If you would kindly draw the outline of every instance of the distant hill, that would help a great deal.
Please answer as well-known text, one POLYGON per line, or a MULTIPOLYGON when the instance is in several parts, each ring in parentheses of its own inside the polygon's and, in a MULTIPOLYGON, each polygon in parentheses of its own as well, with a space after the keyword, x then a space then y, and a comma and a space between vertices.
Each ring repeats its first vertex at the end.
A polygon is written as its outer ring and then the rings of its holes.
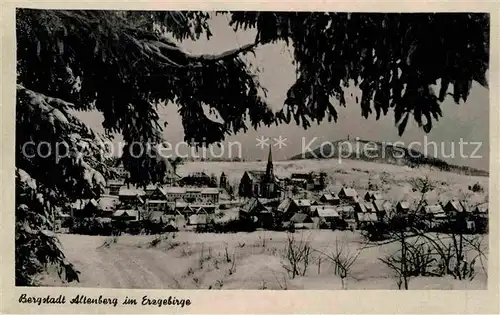
POLYGON ((472 176, 489 176, 489 172, 465 166, 452 165, 440 159, 432 157, 426 156, 420 152, 415 150, 389 144, 379 142, 362 140, 339 140, 325 144, 325 143, 312 151, 299 154, 290 158, 290 160, 311 159, 338 159, 340 155, 341 159, 359 160, 377 163, 397 165, 413 167, 426 166, 424 165, 435 167, 442 171, 452 172, 472 176))

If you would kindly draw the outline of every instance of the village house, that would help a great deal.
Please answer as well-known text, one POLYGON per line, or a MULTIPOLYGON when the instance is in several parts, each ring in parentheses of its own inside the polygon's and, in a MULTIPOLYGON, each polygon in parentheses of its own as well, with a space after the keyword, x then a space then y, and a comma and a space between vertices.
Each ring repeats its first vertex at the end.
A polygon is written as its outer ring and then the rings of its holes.
POLYGON ((100 217, 108 217, 108 218, 112 217, 112 216, 114 212, 120 204, 119 198, 117 196, 109 195, 101 195, 97 202, 97 206, 99 211, 100 211, 100 217))
POLYGON ((276 216, 280 218, 281 220, 286 217, 290 218, 293 214, 293 213, 288 215, 287 212, 293 199, 291 197, 287 197, 279 203, 279 205, 275 208, 276 216))
POLYGON ((187 225, 201 226, 209 224, 213 224, 215 221, 214 209, 203 205, 197 206, 189 206, 189 208, 192 212, 183 213, 187 218, 187 225))
POLYGON ((312 204, 309 199, 297 199, 287 198, 278 205, 277 210, 280 214, 281 220, 288 220, 296 213, 305 213, 309 214, 312 204))
POLYGON ((444 210, 448 217, 450 223, 453 223, 453 229, 460 230, 475 230, 475 223, 471 217, 471 213, 468 212, 469 208, 466 202, 462 201, 454 200, 449 200, 443 207, 444 210))
POLYGON ((100 215, 98 201, 94 199, 79 199, 69 205, 70 212, 70 216, 74 219, 87 218, 100 215))
POLYGON ((383 195, 381 192, 377 191, 367 191, 365 195, 364 196, 364 200, 368 202, 371 202, 377 200, 384 200, 383 195))
POLYGON ((311 173, 292 173, 290 179, 290 184, 297 186, 306 190, 310 190, 314 189, 314 179, 312 171, 311 173))
POLYGON ((128 171, 126 171, 122 163, 118 166, 111 169, 121 178, 124 179, 129 178, 130 174, 128 171))
POLYGON ((169 211, 170 207, 164 189, 159 187, 155 187, 157 188, 151 191, 147 192, 146 193, 146 197, 145 206, 146 210, 150 212, 153 211, 161 211, 165 212, 169 211))
POLYGON ((165 196, 166 200, 170 203, 174 203, 178 200, 184 200, 186 189, 182 187, 176 186, 166 186, 161 188, 162 192, 165 196))
POLYGON ((366 213, 375 213, 375 208, 374 206, 371 202, 361 201, 354 204, 354 208, 357 213, 361 212, 366 213))
POLYGON ((459 214, 466 214, 467 212, 467 206, 464 202, 455 200, 450 200, 445 204, 443 208, 444 210, 448 215, 455 216, 459 214))
POLYGON ((179 212, 185 216, 189 216, 189 215, 198 213, 200 210, 204 210, 206 213, 210 214, 214 214, 218 208, 218 204, 208 203, 190 203, 183 201, 178 201, 174 204, 172 204, 171 209, 168 214, 179 212))
POLYGON ((202 211, 205 213, 209 215, 212 215, 216 213, 217 207, 215 204, 190 204, 189 207, 196 213, 200 212, 198 211, 202 211))
POLYGON ((162 188, 158 188, 149 198, 151 200, 164 200, 171 205, 177 201, 184 201, 190 203, 219 203, 219 196, 220 192, 218 188, 208 188, 187 187, 171 186, 167 186, 162 188))
POLYGON ((482 203, 484 204, 480 204, 475 207, 474 208, 472 212, 475 216, 488 219, 488 203, 482 203))
POLYGON ((307 173, 292 173, 289 180, 289 184, 297 186, 306 190, 321 190, 325 188, 327 184, 327 177, 326 173, 322 172, 318 173, 312 172, 307 173))
POLYGON ((471 213, 475 222, 475 225, 476 231, 486 233, 488 230, 488 203, 484 203, 476 206, 471 213))
POLYGON ((126 185, 128 186, 124 186, 120 187, 118 196, 120 201, 123 205, 131 206, 132 207, 136 207, 140 206, 144 204, 144 199, 146 194, 144 190, 130 185, 126 185))
POLYGON ((239 212, 239 217, 241 221, 246 221, 251 224, 264 228, 271 228, 273 224, 273 218, 272 209, 266 206, 257 198, 253 197, 241 206, 239 212))
POLYGON ((339 213, 342 219, 347 220, 355 220, 355 215, 356 213, 354 207, 351 205, 343 205, 345 206, 340 206, 336 207, 337 212, 339 213))
POLYGON ((167 201, 165 200, 152 199, 148 199, 147 201, 146 199, 145 207, 147 210, 148 211, 156 211, 167 212, 171 209, 170 208, 167 201))
POLYGON ((119 194, 120 188, 125 184, 124 180, 120 179, 121 180, 111 180, 107 181, 106 193, 110 195, 114 195, 118 196, 119 194))
POLYGON ((205 225, 209 224, 211 222, 207 213, 206 213, 202 210, 197 213, 193 214, 192 214, 188 217, 187 224, 188 225, 202 226, 205 225))
POLYGON ((276 198, 280 196, 282 190, 279 184, 279 180, 274 174, 274 168, 273 166, 271 149, 270 148, 269 153, 267 166, 265 171, 258 171, 254 170, 250 171, 245 171, 240 181, 239 188, 239 196, 249 198, 253 197, 264 198, 276 198))
POLYGON ((308 199, 292 199, 292 201, 287 212, 291 212, 296 213, 298 212, 303 213, 309 213, 310 211, 311 205, 311 201, 308 199))
POLYGON ((446 217, 446 214, 443 208, 440 204, 433 204, 431 205, 423 205, 419 211, 419 215, 426 219, 427 219, 431 220, 436 218, 437 217, 446 217))
POLYGON ((399 201, 396 205, 396 213, 401 214, 407 214, 410 210, 411 207, 409 202, 405 201, 399 201))
POLYGON ((317 205, 315 206, 311 206, 310 212, 310 216, 313 217, 318 217, 320 220, 319 224, 321 228, 322 224, 326 224, 328 228, 331 228, 335 226, 341 218, 340 214, 338 212, 336 207, 332 205, 317 205))
POLYGON ((204 172, 195 172, 186 176, 179 180, 178 184, 181 186, 204 187, 217 187, 217 182, 211 177, 204 172))
POLYGON ((82 199, 75 202, 69 205, 69 213, 65 213, 67 217, 76 218, 88 218, 92 217, 107 218, 111 218, 115 210, 121 206, 118 196, 110 195, 101 195, 100 199, 82 199))
POLYGON ((112 219, 115 221, 128 222, 135 221, 139 221, 140 219, 138 210, 124 209, 120 210, 116 210, 113 214, 112 219))
POLYGON ((313 220, 308 214, 304 213, 295 213, 290 219, 288 225, 292 225, 297 229, 312 229, 316 226, 313 220))
POLYGON ((325 204, 334 205, 339 205, 340 203, 340 198, 336 195, 333 193, 325 193, 320 197, 319 201, 325 204))
POLYGON ((443 208, 440 204, 433 204, 429 205, 423 205, 419 211, 419 216, 427 226, 429 228, 433 228, 438 227, 444 224, 448 221, 448 216, 445 212, 443 208))
POLYGON ((154 192, 158 189, 158 186, 154 184, 148 184, 144 190, 145 192, 145 199, 149 199, 154 192))
POLYGON ((392 208, 392 204, 390 201, 384 200, 374 200, 372 203, 376 212, 379 217, 379 219, 383 219, 387 214, 391 212, 392 208))
POLYGON ((354 203, 358 201, 358 194, 356 190, 352 188, 343 187, 338 194, 338 196, 342 202, 347 203, 354 203))
POLYGON ((358 212, 357 211, 355 219, 356 218, 357 227, 359 228, 363 228, 367 226, 368 225, 378 222, 378 218, 376 213, 374 212, 358 212))
POLYGON ((218 188, 212 188, 208 187, 201 190, 201 200, 204 202, 208 202, 213 203, 215 204, 219 202, 220 194, 220 192, 218 188))
POLYGON ((160 211, 153 211, 146 219, 154 223, 159 224, 163 226, 163 231, 176 231, 186 226, 187 222, 183 215, 179 213, 172 215, 166 214, 160 211))

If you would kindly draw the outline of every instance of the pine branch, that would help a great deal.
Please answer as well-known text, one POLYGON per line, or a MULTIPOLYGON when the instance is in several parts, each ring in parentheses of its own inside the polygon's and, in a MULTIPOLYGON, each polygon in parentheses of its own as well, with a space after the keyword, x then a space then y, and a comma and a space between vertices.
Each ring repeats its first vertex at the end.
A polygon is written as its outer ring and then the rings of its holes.
MULTIPOLYGON (((258 42, 250 43, 237 48, 231 49, 218 54, 192 54, 183 50, 179 47, 160 39, 158 40, 133 40, 138 45, 140 45, 143 50, 143 54, 158 60, 161 63, 166 63, 171 66, 180 67, 200 67, 204 65, 204 63, 211 62, 216 62, 236 58, 239 54, 251 51, 260 43, 258 42)), ((132 36, 128 35, 132 40, 132 36)))

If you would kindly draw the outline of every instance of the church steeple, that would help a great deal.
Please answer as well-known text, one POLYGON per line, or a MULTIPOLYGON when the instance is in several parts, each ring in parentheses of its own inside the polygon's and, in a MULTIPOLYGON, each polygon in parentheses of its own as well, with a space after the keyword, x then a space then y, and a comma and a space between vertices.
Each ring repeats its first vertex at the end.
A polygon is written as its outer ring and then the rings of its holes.
POLYGON ((271 147, 270 145, 269 150, 268 159, 266 171, 266 177, 268 181, 274 181, 274 175, 273 164, 271 147))

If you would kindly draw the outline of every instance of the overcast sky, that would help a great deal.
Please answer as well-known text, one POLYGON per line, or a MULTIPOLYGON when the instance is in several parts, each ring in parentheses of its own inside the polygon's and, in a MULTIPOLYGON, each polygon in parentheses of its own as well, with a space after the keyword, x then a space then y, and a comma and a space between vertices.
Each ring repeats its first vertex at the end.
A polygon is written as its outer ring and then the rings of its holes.
MULTIPOLYGON (((442 105, 443 117, 434 126, 431 132, 427 135, 410 119, 403 137, 399 137, 392 113, 376 121, 374 116, 367 119, 362 118, 360 107, 353 99, 347 98, 347 107, 337 107, 339 119, 337 123, 324 121, 321 125, 314 125, 306 131, 294 124, 275 126, 254 130, 228 137, 227 141, 238 141, 241 145, 243 157, 248 160, 255 159, 267 159, 268 148, 261 149, 257 144, 256 138, 261 136, 273 138, 284 137, 286 146, 273 146, 273 158, 284 159, 301 152, 304 143, 312 143, 311 147, 317 147, 324 141, 358 137, 365 140, 392 142, 401 141, 407 145, 415 141, 419 142, 412 148, 425 152, 425 135, 428 142, 433 141, 438 144, 437 156, 455 164, 466 165, 483 169, 489 169, 489 93, 487 89, 474 84, 467 103, 457 105, 449 97, 442 105), (468 142, 481 142, 479 150, 473 154, 478 144, 462 145, 465 158, 461 157, 459 141, 468 142), (441 151, 448 156, 455 146, 455 158, 443 158, 441 151)), ((295 70, 291 63, 292 55, 284 44, 269 44, 256 49, 256 59, 252 56, 248 59, 261 70, 259 78, 262 85, 268 89, 268 102, 275 111, 282 108, 288 88, 292 85, 296 77, 295 70)), ((236 33, 228 26, 228 19, 224 16, 217 16, 211 20, 211 29, 214 36, 208 41, 204 38, 194 42, 183 43, 183 47, 194 53, 217 53, 252 42, 255 37, 255 31, 240 32, 236 33)), ((173 144, 183 141, 183 129, 176 106, 172 104, 161 111, 162 121, 168 120, 168 124, 164 131, 165 139, 173 144)), ((99 129, 102 122, 102 115, 93 112, 79 114, 78 116, 91 125, 99 129)), ((428 146, 427 154, 434 155, 434 147, 428 146)), ((229 149, 226 149, 225 156, 229 154, 229 149)), ((233 157, 236 151, 232 150, 233 157)))

